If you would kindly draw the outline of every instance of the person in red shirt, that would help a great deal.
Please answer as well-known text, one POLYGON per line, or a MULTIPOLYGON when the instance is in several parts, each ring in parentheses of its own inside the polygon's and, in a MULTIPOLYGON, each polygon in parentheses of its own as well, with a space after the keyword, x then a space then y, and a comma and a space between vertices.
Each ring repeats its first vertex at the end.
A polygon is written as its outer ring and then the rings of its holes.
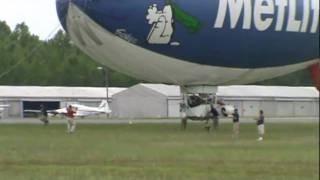
POLYGON ((67 121, 68 121, 67 123, 68 133, 74 133, 76 127, 76 123, 74 117, 75 117, 76 109, 77 108, 75 108, 70 105, 67 108, 67 112, 66 117, 67 115, 67 121))

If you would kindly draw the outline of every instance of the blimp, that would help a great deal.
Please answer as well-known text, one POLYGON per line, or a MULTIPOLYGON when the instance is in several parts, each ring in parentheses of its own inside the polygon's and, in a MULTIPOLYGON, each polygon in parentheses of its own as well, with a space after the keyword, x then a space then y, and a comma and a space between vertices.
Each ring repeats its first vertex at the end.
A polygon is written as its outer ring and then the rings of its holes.
MULTIPOLYGON (((197 93, 201 99, 215 93, 217 85, 248 84, 284 75, 299 70, 311 67, 314 75, 319 77, 319 0, 56 0, 57 12, 61 23, 75 45, 95 60, 112 69, 142 80, 159 83, 173 84, 181 86, 185 93, 197 93)), ((190 98, 186 98, 186 105, 190 98)))
POLYGON ((141 80, 185 86, 247 84, 276 77, 309 67, 319 62, 319 0, 167 0, 56 0, 57 12, 62 25, 71 38, 74 44, 95 60, 110 68, 141 80))

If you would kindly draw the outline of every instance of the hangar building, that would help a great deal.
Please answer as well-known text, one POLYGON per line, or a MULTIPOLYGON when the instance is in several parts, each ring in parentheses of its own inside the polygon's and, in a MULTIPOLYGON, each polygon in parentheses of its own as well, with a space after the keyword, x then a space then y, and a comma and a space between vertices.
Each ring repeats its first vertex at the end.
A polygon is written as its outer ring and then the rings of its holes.
POLYGON ((113 94, 111 106, 113 116, 122 118, 129 117, 135 117, 158 118, 171 118, 180 116, 180 103, 181 99, 180 92, 180 87, 172 85, 156 84, 138 84, 123 91, 114 95, 113 94))
POLYGON ((240 116, 248 117, 257 116, 257 114, 260 109, 264 110, 265 115, 271 117, 319 117, 319 92, 313 87, 296 87, 274 86, 219 86, 217 96, 222 99, 228 104, 232 104, 238 108, 240 116))
MULTIPOLYGON (((106 88, 94 87, 56 87, 24 86, 0 86, 0 104, 9 104, 11 108, 7 108, 4 110, 3 117, 13 117, 17 118, 20 117, 22 118, 28 116, 23 110, 39 110, 40 104, 44 104, 50 109, 56 109, 67 106, 68 104, 75 103, 79 103, 84 105, 93 106, 97 106, 100 104, 101 100, 106 98, 107 93, 106 88)), ((120 92, 127 88, 108 88, 108 97, 112 97, 113 94, 120 92)))
MULTIPOLYGON (((223 99, 226 104, 234 104, 239 110, 240 116, 247 117, 256 116, 258 111, 263 108, 267 117, 319 117, 319 92, 314 87, 294 87, 272 86, 219 86, 217 94, 218 98, 223 99)), ((112 110, 112 117, 119 118, 133 117, 142 118, 174 118, 179 117, 181 96, 179 86, 159 84, 139 84, 128 88, 108 88, 109 104, 112 110)), ((64 107, 68 104, 73 103, 78 103, 90 106, 98 106, 102 99, 106 99, 106 88, 84 87, 50 87, 0 86, 0 104, 9 104, 10 108, 5 109, 4 113, 4 117, 27 117, 23 110, 30 109, 39 109, 40 103, 45 103, 49 108, 54 109, 64 107)))
MULTIPOLYGON (((217 94, 218 99, 222 99, 227 104, 231 104, 238 108, 240 116, 247 117, 257 116, 260 109, 264 110, 266 116, 273 117, 319 117, 319 92, 313 87, 296 87, 274 86, 219 86, 217 94)), ((139 84, 114 95, 112 98, 113 100, 111 106, 114 117, 163 117, 174 118, 180 116, 179 110, 180 110, 181 95, 179 86, 166 85, 162 84, 139 84)))

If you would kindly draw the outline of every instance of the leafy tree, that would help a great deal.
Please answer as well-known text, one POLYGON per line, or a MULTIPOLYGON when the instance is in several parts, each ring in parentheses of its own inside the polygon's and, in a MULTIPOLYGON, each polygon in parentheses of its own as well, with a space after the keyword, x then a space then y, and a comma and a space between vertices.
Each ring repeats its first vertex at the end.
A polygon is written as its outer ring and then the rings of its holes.
MULTIPOLYGON (((0 84, 5 85, 41 85, 46 86, 50 85, 59 86, 104 86, 103 81, 104 77, 97 68, 100 65, 84 54, 71 43, 69 37, 62 31, 58 31, 56 35, 51 39, 47 41, 42 41, 36 36, 30 34, 29 29, 24 23, 18 24, 12 32, 5 22, 0 22, 0 62, 2 66, 0 66, 0 84)), ((139 82, 139 81, 108 69, 109 73, 109 84, 113 86, 130 86, 139 82)))
POLYGON ((256 84, 261 85, 272 85, 291 86, 313 86, 312 78, 310 73, 308 69, 304 69, 290 74, 279 77, 272 79, 256 83, 256 84))

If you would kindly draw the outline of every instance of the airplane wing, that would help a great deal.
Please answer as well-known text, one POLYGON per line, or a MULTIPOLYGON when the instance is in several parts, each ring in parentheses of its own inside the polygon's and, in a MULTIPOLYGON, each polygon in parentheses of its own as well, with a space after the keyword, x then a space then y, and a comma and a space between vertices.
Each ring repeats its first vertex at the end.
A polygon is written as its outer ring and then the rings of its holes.
POLYGON ((25 110, 22 112, 29 113, 41 113, 41 111, 39 110, 33 110, 29 109, 31 110, 28 109, 26 110, 25 110))
MULTIPOLYGON (((48 115, 51 116, 55 116, 59 114, 64 115, 66 115, 67 112, 65 111, 62 110, 64 109, 58 109, 54 110, 47 110, 48 115)), ((22 112, 26 113, 30 113, 39 114, 42 112, 39 110, 27 109, 22 112)))
MULTIPOLYGON (((93 107, 77 104, 71 104, 71 106, 76 108, 77 109, 75 114, 73 115, 76 117, 84 117, 93 115, 104 114, 110 114, 111 112, 111 111, 107 102, 106 100, 102 101, 99 107, 93 107)), ((60 115, 66 116, 67 115, 67 111, 66 108, 60 108, 62 109, 48 110, 47 111, 49 115, 49 116, 53 116, 60 115)), ((39 110, 24 110, 25 113, 36 113, 38 114, 42 112, 39 110)))
POLYGON ((79 116, 81 117, 93 115, 102 114, 110 114, 111 112, 110 108, 109 107, 108 102, 105 100, 104 99, 98 107, 92 107, 83 105, 75 104, 71 106, 78 108, 77 109, 75 116, 79 116))
POLYGON ((98 111, 90 110, 78 110, 77 112, 76 110, 75 116, 78 117, 83 117, 96 115, 101 114, 105 114, 105 113, 104 111, 100 111, 96 110, 98 111))
POLYGON ((66 108, 60 108, 62 109, 49 110, 47 111, 49 115, 53 115, 54 116, 58 115, 62 115, 66 116, 67 115, 67 111, 66 108))

